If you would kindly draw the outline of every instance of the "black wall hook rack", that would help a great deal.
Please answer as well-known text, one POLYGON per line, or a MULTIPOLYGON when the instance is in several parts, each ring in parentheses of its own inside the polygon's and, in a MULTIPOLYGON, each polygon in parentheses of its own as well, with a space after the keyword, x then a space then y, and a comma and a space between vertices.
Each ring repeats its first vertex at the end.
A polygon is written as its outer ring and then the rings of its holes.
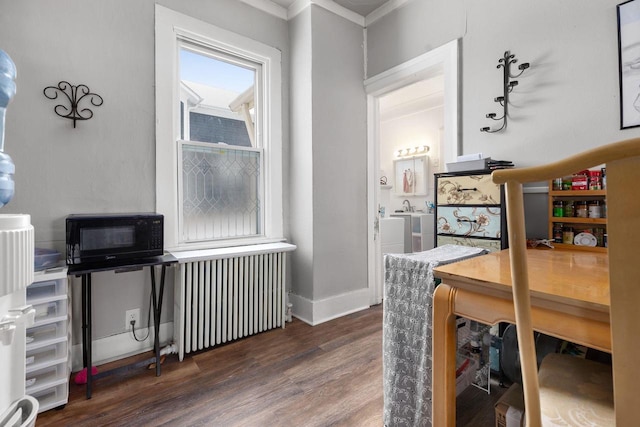
POLYGON ((498 60, 498 64, 496 68, 503 68, 503 96, 494 97, 494 102, 499 103, 503 108, 503 115, 498 118, 496 113, 490 113, 486 114, 486 117, 493 120, 502 122, 499 128, 493 129, 486 127, 480 128, 481 132, 493 133, 501 131, 507 127, 509 96, 514 87, 518 85, 518 80, 510 80, 519 77, 526 69, 530 67, 530 63, 523 63, 518 66, 519 73, 514 75, 511 74, 511 65, 517 62, 515 55, 510 53, 510 51, 505 51, 504 56, 498 60))
POLYGON ((52 86, 46 87, 43 91, 44 95, 49 99, 57 99, 60 94, 64 95, 69 105, 58 104, 54 108, 54 112, 61 117, 73 120, 73 127, 76 128, 76 121, 81 120, 87 120, 93 117, 93 111, 88 108, 82 108, 78 105, 86 98, 93 106, 101 106, 103 103, 103 98, 95 93, 91 93, 89 88, 83 84, 75 86, 66 81, 60 81, 57 86, 52 86))

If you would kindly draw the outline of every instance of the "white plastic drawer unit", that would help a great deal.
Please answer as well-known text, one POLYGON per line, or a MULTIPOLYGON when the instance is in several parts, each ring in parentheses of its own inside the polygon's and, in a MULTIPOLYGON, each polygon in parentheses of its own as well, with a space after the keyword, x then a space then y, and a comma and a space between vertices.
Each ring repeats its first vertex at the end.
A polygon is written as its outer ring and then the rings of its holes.
POLYGON ((27 344, 26 348, 29 350, 60 341, 68 339, 67 328, 67 319, 66 319, 55 322, 42 324, 42 325, 30 328, 27 331, 26 338, 27 344))
POLYGON ((41 390, 35 391, 29 395, 37 399, 39 403, 39 413, 59 406, 66 403, 68 399, 68 382, 64 380, 64 382, 54 387, 45 388, 41 390))
POLYGON ((34 301, 46 299, 50 299, 57 296, 67 296, 66 281, 62 280, 50 280, 46 281, 33 283, 27 287, 26 294, 27 300, 34 301))
POLYGON ((28 300, 35 310, 34 326, 55 322, 62 320, 66 320, 68 315, 67 306, 67 295, 56 297, 58 299, 43 301, 36 301, 28 300))
POLYGON ((28 373, 56 364, 66 362, 68 359, 68 351, 66 340, 58 343, 55 343, 27 351, 26 356, 26 372, 28 373))
POLYGON ((33 395, 33 394, 45 389, 53 387, 59 384, 65 383, 69 380, 67 374, 68 370, 64 364, 57 364, 27 373, 26 377, 25 386, 27 394, 33 395))
POLYGON ((68 402, 68 384, 70 372, 70 341, 71 337, 70 318, 70 302, 68 290, 67 268, 59 268, 34 272, 34 282, 26 288, 27 303, 33 306, 35 311, 34 325, 26 330, 26 367, 25 383, 26 393, 36 398, 39 402, 39 412, 63 406, 68 402))
POLYGON ((437 205, 500 205, 501 201, 500 194, 500 186, 493 183, 490 174, 482 175, 446 176, 437 178, 437 205))

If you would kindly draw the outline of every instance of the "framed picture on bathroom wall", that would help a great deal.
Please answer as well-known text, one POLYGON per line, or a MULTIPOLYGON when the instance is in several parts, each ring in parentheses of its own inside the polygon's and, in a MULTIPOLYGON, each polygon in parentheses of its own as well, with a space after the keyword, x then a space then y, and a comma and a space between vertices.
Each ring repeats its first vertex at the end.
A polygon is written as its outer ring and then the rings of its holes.
POLYGON ((395 194, 403 196, 423 196, 428 194, 428 155, 408 157, 394 160, 394 164, 395 172, 394 176, 395 182, 394 181, 395 194))

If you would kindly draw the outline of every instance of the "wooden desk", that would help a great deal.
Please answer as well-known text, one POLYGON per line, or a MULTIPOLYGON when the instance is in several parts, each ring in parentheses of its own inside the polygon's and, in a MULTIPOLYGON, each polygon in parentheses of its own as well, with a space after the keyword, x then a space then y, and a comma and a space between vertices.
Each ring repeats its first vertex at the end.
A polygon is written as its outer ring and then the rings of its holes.
MULTIPOLYGON (((455 315, 493 325, 501 321, 515 323, 512 295, 509 255, 508 249, 436 268, 433 274, 443 281, 434 292, 433 323, 433 426, 455 426, 456 346, 455 315)), ((571 250, 531 249, 527 252, 531 296, 533 328, 539 332, 611 353, 611 340, 609 320, 609 290, 608 257, 606 253, 592 253, 571 250)))

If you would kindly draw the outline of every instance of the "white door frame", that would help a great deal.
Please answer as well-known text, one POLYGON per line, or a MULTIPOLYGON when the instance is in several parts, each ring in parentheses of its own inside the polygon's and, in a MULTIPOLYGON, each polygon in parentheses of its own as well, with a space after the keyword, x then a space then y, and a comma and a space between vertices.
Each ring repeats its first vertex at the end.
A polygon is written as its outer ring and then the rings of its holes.
POLYGON ((444 122, 443 145, 440 158, 443 163, 455 161, 460 149, 459 126, 459 71, 458 62, 459 38, 368 79, 364 82, 367 95, 367 121, 368 125, 367 148, 368 164, 367 181, 368 203, 368 281, 371 292, 371 304, 379 304, 383 297, 383 286, 381 249, 379 237, 379 221, 378 206, 380 197, 379 174, 380 166, 379 151, 379 98, 402 87, 439 75, 444 75, 444 122))

